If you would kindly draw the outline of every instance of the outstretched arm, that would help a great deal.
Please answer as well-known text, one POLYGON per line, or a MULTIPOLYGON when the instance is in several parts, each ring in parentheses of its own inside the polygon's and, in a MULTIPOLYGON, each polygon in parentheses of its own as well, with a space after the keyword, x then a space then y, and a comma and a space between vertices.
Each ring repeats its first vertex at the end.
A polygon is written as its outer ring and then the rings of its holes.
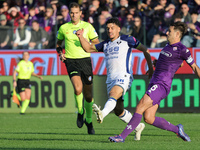
POLYGON ((191 67, 197 76, 200 78, 200 68, 195 64, 197 63, 193 63, 191 66, 191 67))
POLYGON ((136 48, 141 51, 142 51, 144 55, 148 65, 149 70, 148 71, 149 78, 151 78, 153 74, 153 67, 151 57, 148 49, 142 44, 141 44, 136 48))
POLYGON ((37 77, 42 80, 43 78, 43 77, 38 75, 33 72, 32 75, 36 77, 37 77))
MULTIPOLYGON (((97 52, 96 48, 95 48, 94 44, 90 44, 83 36, 84 29, 81 29, 77 31, 76 34, 77 35, 84 50, 89 53, 93 52, 97 52)), ((99 42, 97 41, 96 41, 97 43, 99 42)))

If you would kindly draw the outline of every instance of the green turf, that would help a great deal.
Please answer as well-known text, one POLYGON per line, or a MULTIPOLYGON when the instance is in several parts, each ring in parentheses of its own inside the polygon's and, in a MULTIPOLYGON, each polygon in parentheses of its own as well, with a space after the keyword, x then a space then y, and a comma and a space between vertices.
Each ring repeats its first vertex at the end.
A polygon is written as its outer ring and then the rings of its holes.
POLYGON ((126 125, 116 117, 112 114, 108 115, 104 120, 103 124, 96 123, 95 116, 93 116, 93 124, 95 128, 96 134, 94 135, 88 135, 85 124, 81 129, 77 128, 76 123, 76 114, 28 114, 24 115, 14 114, 4 114, 0 113, 0 149, 7 150, 7 149, 12 150, 41 150, 50 149, 62 150, 66 149, 73 150, 79 149, 84 150, 89 149, 102 150, 100 149, 109 150, 122 150, 126 149, 135 150, 200 150, 200 136, 199 138, 200 131, 200 114, 164 114, 160 113, 156 115, 162 117, 174 124, 182 123, 186 132, 191 138, 192 142, 186 142, 181 139, 176 137, 174 133, 162 130, 146 124, 146 127, 142 134, 141 141, 134 141, 134 133, 133 133, 127 137, 125 143, 111 143, 108 141, 108 137, 113 135, 118 134, 124 129, 126 125))

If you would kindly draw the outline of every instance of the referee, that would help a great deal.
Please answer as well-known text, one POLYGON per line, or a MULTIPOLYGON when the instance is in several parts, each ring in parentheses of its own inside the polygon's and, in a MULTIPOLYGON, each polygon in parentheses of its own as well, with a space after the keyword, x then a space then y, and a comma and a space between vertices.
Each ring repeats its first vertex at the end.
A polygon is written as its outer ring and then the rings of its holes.
POLYGON ((34 73, 34 67, 32 62, 30 61, 29 60, 30 55, 28 51, 24 51, 23 53, 23 57, 19 63, 17 65, 16 69, 14 70, 13 77, 13 83, 14 89, 15 87, 17 91, 20 95, 20 98, 22 102, 22 106, 21 109, 20 114, 24 114, 29 104, 31 95, 31 86, 30 81, 31 75, 35 76, 41 79, 42 79, 42 77, 34 73), (16 75, 18 72, 18 79, 16 82, 16 75))
POLYGON ((62 25, 59 29, 58 33, 57 34, 57 44, 56 49, 60 56, 61 61, 65 63, 68 73, 74 89, 74 95, 76 103, 78 109, 77 124, 78 127, 81 128, 85 122, 86 125, 88 130, 88 134, 95 134, 95 132, 92 123, 92 106, 94 102, 93 98, 92 89, 93 77, 92 66, 91 62, 90 53, 86 53, 82 48, 81 44, 78 38, 75 34, 77 30, 84 28, 85 29, 84 36, 87 40, 94 44, 95 44, 99 43, 98 36, 93 26, 89 23, 85 22, 79 19, 81 18, 82 12, 80 7, 78 3, 72 2, 69 7, 71 21, 62 25), (65 54, 62 53, 62 50, 61 46, 63 39, 65 42, 65 54), (85 108, 86 114, 86 119, 84 120, 83 121, 84 113, 84 107, 85 108), (83 109, 83 97, 85 98, 84 105, 83 109))

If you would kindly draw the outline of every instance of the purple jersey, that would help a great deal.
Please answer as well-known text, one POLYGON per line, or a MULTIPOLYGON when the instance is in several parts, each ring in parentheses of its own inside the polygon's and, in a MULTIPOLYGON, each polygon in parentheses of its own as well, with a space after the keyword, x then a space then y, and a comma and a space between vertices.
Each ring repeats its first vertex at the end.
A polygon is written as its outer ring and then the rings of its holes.
POLYGON ((157 104, 159 105, 161 100, 165 98, 169 94, 171 87, 172 81, 175 73, 178 69, 184 60, 190 65, 191 65, 195 62, 194 61, 189 50, 180 42, 170 45, 168 43, 162 50, 160 53, 160 55, 156 64, 156 68, 147 90, 146 93, 153 101, 153 105, 157 104))
POLYGON ((175 73, 177 71, 184 60, 190 65, 191 65, 195 62, 194 61, 189 50, 180 42, 170 45, 168 43, 162 50, 160 53, 158 60, 156 64, 156 68, 152 78, 151 81, 151 83, 160 83, 164 84, 170 91, 172 81, 175 73))

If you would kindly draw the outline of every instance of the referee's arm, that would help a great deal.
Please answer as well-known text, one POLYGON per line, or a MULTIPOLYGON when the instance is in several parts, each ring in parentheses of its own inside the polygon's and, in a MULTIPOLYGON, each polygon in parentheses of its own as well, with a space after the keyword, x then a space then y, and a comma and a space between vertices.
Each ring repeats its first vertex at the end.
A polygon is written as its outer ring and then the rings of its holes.
POLYGON ((84 50, 89 53, 93 52, 97 52, 96 48, 95 48, 94 44, 98 44, 99 42, 99 40, 97 39, 92 40, 92 41, 91 45, 83 36, 84 29, 81 29, 77 31, 76 34, 77 35, 84 50))
POLYGON ((57 39, 56 50, 58 53, 60 57, 61 62, 62 61, 66 60, 65 54, 62 53, 62 49, 61 45, 63 41, 64 40, 61 40, 57 39))

